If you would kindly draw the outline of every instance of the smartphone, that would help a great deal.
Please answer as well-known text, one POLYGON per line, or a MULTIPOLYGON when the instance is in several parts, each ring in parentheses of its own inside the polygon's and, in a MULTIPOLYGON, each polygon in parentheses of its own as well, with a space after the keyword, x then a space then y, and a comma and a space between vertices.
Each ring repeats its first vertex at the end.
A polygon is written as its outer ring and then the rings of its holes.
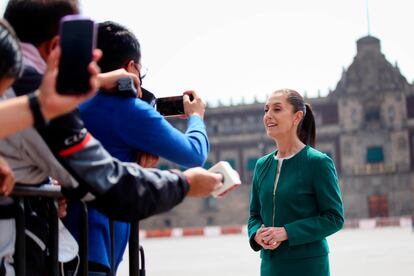
POLYGON ((61 94, 83 94, 89 91, 90 87, 90 74, 88 68, 88 66, 92 59, 92 53, 96 43, 96 25, 91 19, 78 15, 69 15, 62 18, 60 24, 60 39, 61 55, 59 63, 59 70, 57 78, 57 92, 61 94))
MULTIPOLYGON (((177 116, 183 115, 185 114, 184 109, 183 99, 183 95, 179 96, 175 96, 169 97, 157 98, 156 103, 156 108, 158 112, 162 115, 166 117, 177 116)), ((191 102, 193 100, 193 96, 190 93, 189 97, 191 102)))
POLYGON ((231 166, 227 161, 220 161, 209 169, 208 171, 214 173, 218 173, 222 175, 223 179, 222 181, 223 185, 213 191, 211 195, 214 197, 223 197, 223 196, 241 185, 241 181, 238 173, 231 166))

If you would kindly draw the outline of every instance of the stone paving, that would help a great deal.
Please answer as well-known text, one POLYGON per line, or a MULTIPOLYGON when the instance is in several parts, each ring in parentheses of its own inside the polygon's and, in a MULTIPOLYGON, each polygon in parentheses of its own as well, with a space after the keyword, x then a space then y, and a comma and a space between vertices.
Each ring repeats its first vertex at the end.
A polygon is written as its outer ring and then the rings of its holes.
MULTIPOLYGON (((259 275, 260 258, 258 253, 252 251, 248 245, 247 236, 240 234, 211 237, 156 238, 142 240, 141 242, 145 249, 146 257, 146 276, 152 276, 237 276, 248 276, 259 275)), ((328 238, 330 246, 331 276, 337 276, 387 276, 391 275, 414 276, 414 234, 410 228, 403 228, 352 229, 346 229, 328 238)), ((128 254, 125 254, 124 260, 121 264, 117 275, 128 276, 128 254)))

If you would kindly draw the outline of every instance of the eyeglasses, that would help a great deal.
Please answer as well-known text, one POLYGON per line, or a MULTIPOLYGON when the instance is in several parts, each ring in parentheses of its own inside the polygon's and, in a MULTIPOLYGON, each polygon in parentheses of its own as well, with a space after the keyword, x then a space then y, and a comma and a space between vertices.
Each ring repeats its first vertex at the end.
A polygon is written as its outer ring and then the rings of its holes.
POLYGON ((137 70, 140 72, 140 78, 143 79, 144 79, 148 72, 148 68, 143 66, 139 66, 141 67, 137 70))
MULTIPOLYGON (((139 79, 142 86, 142 79, 144 79, 148 72, 148 68, 143 66, 138 62, 134 60, 132 60, 134 64, 135 69, 136 69, 139 74, 139 79)), ((125 66, 125 68, 127 68, 129 61, 125 66)))
POLYGON ((138 62, 134 62, 135 67, 139 73, 139 77, 141 85, 142 85, 142 79, 144 79, 147 74, 148 70, 148 68, 143 66, 138 62))

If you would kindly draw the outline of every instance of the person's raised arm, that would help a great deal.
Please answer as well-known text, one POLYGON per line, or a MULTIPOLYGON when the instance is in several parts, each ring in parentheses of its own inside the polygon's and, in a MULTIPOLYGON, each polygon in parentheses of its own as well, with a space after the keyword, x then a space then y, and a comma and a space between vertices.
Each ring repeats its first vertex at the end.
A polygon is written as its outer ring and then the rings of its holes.
MULTIPOLYGON (((56 81, 60 51, 58 47, 51 53, 48 59, 47 68, 40 87, 33 95, 23 96, 0 102, 0 139, 29 127, 36 123, 32 107, 29 102, 32 101, 32 105, 37 106, 39 110, 37 118, 41 123, 57 117, 73 110, 81 103, 95 94, 98 88, 104 88, 109 90, 116 86, 118 79, 124 77, 132 77, 136 86, 139 81, 137 77, 129 73, 122 69, 100 74, 99 73, 99 68, 96 63, 102 55, 101 50, 94 50, 93 57, 93 61, 89 64, 90 80, 90 90, 86 94, 78 95, 61 95, 56 92, 56 81), (29 100, 30 96, 33 99, 29 100)), ((5 79, 0 81, 4 83, 5 79)))
POLYGON ((196 91, 190 90, 185 92, 183 98, 184 110, 187 117, 189 117, 193 115, 197 115, 203 119, 204 118, 205 110, 205 104, 196 91), (190 100, 190 95, 192 95, 193 99, 194 100, 190 100))
POLYGON ((31 126, 33 123, 33 119, 31 111, 30 112, 28 97, 24 96, 12 99, 0 103, 0 139, 31 126))
POLYGON ((112 219, 127 221, 136 221, 169 210, 181 202, 186 195, 196 197, 208 197, 214 189, 218 188, 221 183, 222 177, 200 168, 189 169, 183 173, 172 171, 163 171, 155 169, 143 169, 135 163, 124 163, 110 156, 100 143, 91 136, 84 127, 78 112, 72 113, 56 119, 50 122, 46 129, 42 130, 41 133, 54 154, 62 164, 80 184, 77 190, 72 194, 79 198, 83 198, 88 195, 93 195, 95 199, 91 204, 100 211, 112 219))
POLYGON ((121 78, 129 77, 133 80, 134 84, 137 89, 137 97, 140 98, 142 97, 142 92, 140 88, 140 83, 139 79, 136 74, 132 73, 130 73, 123 68, 112 71, 98 74, 98 78, 99 88, 103 90, 108 91, 116 90, 118 82, 117 81, 121 78))
POLYGON ((56 80, 60 51, 57 47, 51 54, 48 60, 47 69, 44 76, 39 90, 31 94, 4 101, 0 103, 0 139, 36 124, 41 124, 46 121, 68 112, 74 109, 82 102, 93 95, 96 91, 98 87, 98 82, 97 78, 99 71, 96 61, 100 58, 101 54, 99 50, 94 51, 94 59, 89 65, 89 71, 91 75, 90 82, 91 89, 88 93, 81 95, 61 95, 56 92, 56 80))
MULTIPOLYGON (((193 167, 202 166, 207 158, 209 150, 209 142, 205 126, 202 117, 204 114, 204 105, 198 95, 193 91, 188 91, 185 93, 192 93, 194 100, 190 103, 188 94, 184 95, 184 102, 191 106, 188 110, 188 118, 186 131, 183 133, 174 127, 152 107, 137 100, 128 103, 128 107, 117 108, 116 112, 120 117, 127 118, 127 123, 116 125, 116 132, 125 144, 133 148, 147 152, 153 155, 159 156, 184 167, 193 167)), ((86 122, 93 119, 89 113, 85 111, 82 115, 86 122)), ((109 114, 104 116, 110 116, 109 114)))

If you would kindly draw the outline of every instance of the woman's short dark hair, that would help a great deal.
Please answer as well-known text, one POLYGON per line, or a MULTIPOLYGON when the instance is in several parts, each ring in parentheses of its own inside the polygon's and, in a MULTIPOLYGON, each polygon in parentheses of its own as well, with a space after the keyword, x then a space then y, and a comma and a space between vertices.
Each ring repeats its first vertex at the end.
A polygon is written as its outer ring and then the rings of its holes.
POLYGON ((32 44, 38 46, 42 43, 51 39, 58 34, 60 19, 66 15, 75 14, 79 14, 79 7, 78 0, 9 0, 4 13, 4 17, 14 29, 20 41, 32 44))
POLYGON ((315 121, 312 109, 310 103, 305 103, 303 98, 300 93, 294 90, 290 89, 284 89, 273 92, 276 93, 281 93, 286 94, 287 98, 287 102, 293 106, 293 112, 295 113, 299 111, 303 111, 304 115, 299 125, 298 124, 297 134, 299 138, 304 144, 309 145, 313 147, 315 146, 316 138, 316 130, 315 121))
POLYGON ((13 30, 8 23, 4 20, 0 20, 0 80, 6 77, 14 78, 18 78, 21 74, 23 70, 22 58, 22 54, 19 45, 18 41, 13 30))

